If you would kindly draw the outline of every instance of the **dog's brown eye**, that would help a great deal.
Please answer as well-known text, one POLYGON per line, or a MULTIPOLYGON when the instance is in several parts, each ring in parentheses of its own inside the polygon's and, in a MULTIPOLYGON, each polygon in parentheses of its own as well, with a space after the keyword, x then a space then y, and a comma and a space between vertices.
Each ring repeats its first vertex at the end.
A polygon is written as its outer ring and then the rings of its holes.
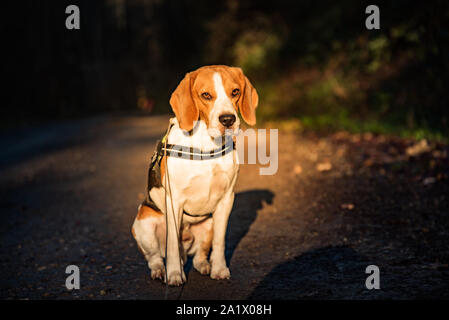
POLYGON ((235 97, 239 95, 240 94, 240 90, 236 88, 236 90, 235 88, 232 92, 232 96, 235 97))
POLYGON ((211 100, 212 98, 212 96, 207 92, 205 92, 201 94, 203 98, 207 100, 211 100))

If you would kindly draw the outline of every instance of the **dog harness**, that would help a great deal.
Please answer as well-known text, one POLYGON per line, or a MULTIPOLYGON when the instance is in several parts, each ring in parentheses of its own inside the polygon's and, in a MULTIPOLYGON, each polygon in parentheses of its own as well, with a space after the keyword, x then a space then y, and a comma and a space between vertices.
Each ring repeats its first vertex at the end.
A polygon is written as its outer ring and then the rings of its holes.
MULTIPOLYGON (((189 147, 166 143, 170 131, 174 123, 170 124, 170 125, 162 139, 158 140, 149 165, 146 196, 142 204, 143 205, 147 206, 159 211, 160 210, 151 198, 149 192, 154 187, 162 187, 161 180, 161 164, 164 154, 167 156, 191 160, 206 160, 219 158, 235 150, 235 143, 231 136, 225 136, 222 146, 216 149, 209 151, 203 151, 197 148, 189 147)), ((184 211, 184 214, 194 217, 200 217, 209 215, 213 215, 211 213, 199 215, 190 214, 184 211)))

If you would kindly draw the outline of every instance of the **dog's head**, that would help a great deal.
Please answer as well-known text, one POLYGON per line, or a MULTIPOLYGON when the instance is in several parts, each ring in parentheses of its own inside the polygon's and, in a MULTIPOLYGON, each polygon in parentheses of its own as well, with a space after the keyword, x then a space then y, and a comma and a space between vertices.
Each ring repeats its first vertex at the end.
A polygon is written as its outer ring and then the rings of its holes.
POLYGON ((184 78, 172 94, 170 104, 182 129, 189 131, 193 129, 195 121, 202 120, 206 123, 209 133, 212 137, 223 136, 227 130, 231 130, 236 134, 240 124, 238 113, 239 111, 243 119, 248 124, 253 126, 256 122, 256 116, 255 111, 258 104, 258 95, 255 89, 240 68, 217 65, 215 66, 206 66, 186 74, 184 78))

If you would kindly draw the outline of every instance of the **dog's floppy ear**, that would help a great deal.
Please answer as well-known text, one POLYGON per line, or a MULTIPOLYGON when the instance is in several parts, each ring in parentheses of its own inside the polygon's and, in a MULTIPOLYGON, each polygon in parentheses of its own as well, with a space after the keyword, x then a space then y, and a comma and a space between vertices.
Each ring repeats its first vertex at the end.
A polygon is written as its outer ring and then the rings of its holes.
POLYGON ((258 105, 258 95, 256 89, 252 85, 248 79, 243 73, 242 69, 234 66, 233 70, 238 76, 240 80, 242 87, 242 94, 238 102, 238 106, 242 117, 245 122, 250 125, 256 125, 256 109, 258 105))
POLYGON ((199 114, 199 110, 194 101, 192 94, 193 83, 196 75, 194 72, 186 74, 184 78, 179 84, 175 90, 172 94, 170 100, 170 104, 179 123, 180 128, 188 131, 193 130, 194 122, 198 120, 199 114))

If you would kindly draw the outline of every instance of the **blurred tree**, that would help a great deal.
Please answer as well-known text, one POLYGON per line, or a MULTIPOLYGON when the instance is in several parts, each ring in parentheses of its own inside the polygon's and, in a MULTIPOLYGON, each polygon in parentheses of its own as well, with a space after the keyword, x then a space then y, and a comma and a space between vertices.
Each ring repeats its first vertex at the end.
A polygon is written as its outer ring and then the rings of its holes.
POLYGON ((306 126, 314 128, 385 131, 441 137, 448 134, 449 104, 448 84, 449 72, 449 4, 443 0, 410 4, 404 0, 378 3, 381 14, 381 29, 368 31, 365 27, 365 8, 369 3, 355 3, 351 1, 270 1, 228 0, 221 2, 201 0, 128 0, 77 1, 81 14, 81 30, 65 29, 65 8, 71 1, 27 1, 6 3, 1 24, 5 35, 3 73, 10 86, 1 112, 3 126, 57 118, 80 116, 97 112, 140 109, 149 112, 167 112, 169 95, 186 72, 206 64, 228 64, 241 66, 255 83, 261 95, 260 119, 297 118, 306 126))

